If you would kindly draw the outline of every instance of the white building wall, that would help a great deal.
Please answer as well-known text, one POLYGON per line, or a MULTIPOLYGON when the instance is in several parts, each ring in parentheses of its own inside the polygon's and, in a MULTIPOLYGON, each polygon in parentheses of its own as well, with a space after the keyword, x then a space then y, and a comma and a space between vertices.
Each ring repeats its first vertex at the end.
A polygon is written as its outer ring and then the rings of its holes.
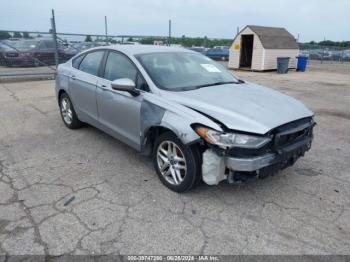
POLYGON ((262 71, 263 70, 273 70, 277 69, 277 57, 290 57, 289 68, 295 68, 296 66, 296 56, 298 56, 300 50, 296 49, 265 49, 265 57, 263 67, 262 71))
POLYGON ((229 56, 229 60, 228 67, 234 69, 239 68, 240 50, 241 49, 236 49, 236 46, 240 48, 241 39, 240 35, 238 35, 231 46, 229 51, 230 55, 229 56))

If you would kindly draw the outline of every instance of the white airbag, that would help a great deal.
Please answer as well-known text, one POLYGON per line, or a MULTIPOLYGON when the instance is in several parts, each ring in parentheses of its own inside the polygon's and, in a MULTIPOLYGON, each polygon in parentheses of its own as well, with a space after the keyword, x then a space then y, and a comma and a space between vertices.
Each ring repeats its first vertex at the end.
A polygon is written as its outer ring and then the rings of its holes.
POLYGON ((203 153, 202 175, 204 182, 209 185, 218 185, 220 181, 224 180, 226 179, 224 158, 217 155, 213 150, 209 149, 203 153))

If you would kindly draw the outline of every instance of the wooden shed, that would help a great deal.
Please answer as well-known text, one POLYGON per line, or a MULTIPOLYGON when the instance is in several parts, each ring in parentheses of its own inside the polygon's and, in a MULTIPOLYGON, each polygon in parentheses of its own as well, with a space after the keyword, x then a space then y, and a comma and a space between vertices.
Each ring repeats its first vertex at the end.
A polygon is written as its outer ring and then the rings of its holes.
POLYGON ((299 49, 298 44, 294 37, 284 28, 279 28, 258 26, 248 25, 236 36, 230 49, 229 68, 234 69, 244 69, 256 71, 273 70, 277 70, 277 57, 290 57, 289 68, 295 68, 296 64, 296 57, 299 53, 299 49))

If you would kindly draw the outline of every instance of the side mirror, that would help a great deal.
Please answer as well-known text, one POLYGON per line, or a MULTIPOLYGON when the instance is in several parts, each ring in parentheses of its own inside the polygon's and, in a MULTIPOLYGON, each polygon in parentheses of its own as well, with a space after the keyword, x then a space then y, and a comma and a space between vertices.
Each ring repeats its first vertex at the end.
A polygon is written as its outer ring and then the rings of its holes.
POLYGON ((128 78, 122 78, 120 79, 119 79, 112 81, 111 85, 112 89, 120 91, 130 92, 129 93, 134 96, 138 96, 140 93, 138 89, 136 89, 136 86, 134 81, 128 78))

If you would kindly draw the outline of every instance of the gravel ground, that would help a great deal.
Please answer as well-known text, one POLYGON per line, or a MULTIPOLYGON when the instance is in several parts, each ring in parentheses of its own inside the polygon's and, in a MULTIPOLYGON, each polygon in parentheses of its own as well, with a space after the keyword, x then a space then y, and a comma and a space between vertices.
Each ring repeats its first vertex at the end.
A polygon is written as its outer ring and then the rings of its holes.
POLYGON ((316 112, 315 138, 312 150, 294 166, 285 170, 278 175, 248 185, 234 186, 225 183, 212 187, 203 185, 186 194, 176 194, 165 188, 157 178, 150 160, 105 134, 91 127, 87 127, 74 131, 65 128, 59 116, 57 103, 54 96, 54 81, 43 81, 0 84, 0 254, 189 254, 350 254, 350 161, 350 67, 347 63, 338 70, 331 64, 311 64, 307 73, 290 72, 286 76, 269 73, 235 72, 240 78, 269 86, 300 99, 316 112))

